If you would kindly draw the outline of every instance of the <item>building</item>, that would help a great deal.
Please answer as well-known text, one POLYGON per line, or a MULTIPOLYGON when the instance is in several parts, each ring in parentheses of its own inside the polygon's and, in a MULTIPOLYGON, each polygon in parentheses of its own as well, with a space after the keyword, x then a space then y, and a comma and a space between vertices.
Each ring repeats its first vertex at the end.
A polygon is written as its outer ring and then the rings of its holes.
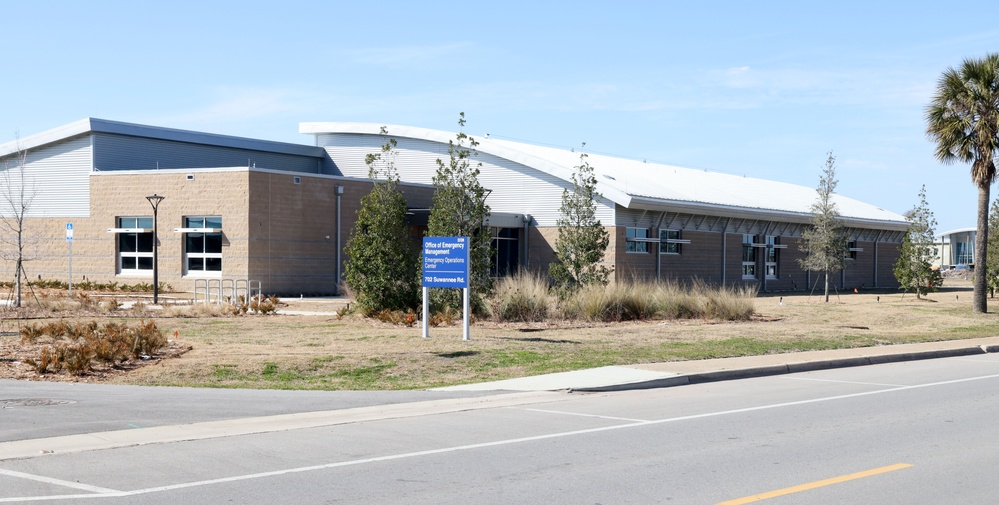
MULTIPOLYGON (((799 268, 799 238, 811 219, 810 207, 816 200, 816 189, 778 182, 591 154, 586 159, 595 169, 600 194, 597 215, 612 237, 604 263, 614 267, 617 278, 700 280, 716 284, 755 283, 764 291, 807 290, 818 278, 799 268)), ((571 176, 580 161, 581 152, 538 146, 481 136, 476 137, 481 184, 492 191, 487 201, 496 219, 492 223, 497 250, 495 272, 510 272, 522 267, 545 271, 553 256, 562 191, 571 187, 571 176)), ((840 195, 833 195, 849 237, 848 267, 831 282, 837 288, 898 287, 892 271, 907 224, 901 215, 840 195)), ((351 123, 300 123, 300 132, 315 136, 315 145, 326 151, 335 173, 360 178, 367 172, 362 159, 387 140, 380 132, 383 125, 351 123)), ((397 166, 402 180, 416 184, 430 184, 438 158, 446 158, 455 133, 401 126, 387 126, 388 136, 397 140, 397 166)))
POLYGON ((939 252, 934 259, 934 264, 944 269, 949 269, 957 267, 973 267, 975 246, 976 228, 963 228, 946 232, 936 236, 939 240, 935 245, 939 252))
MULTIPOLYGON (((0 153, 25 152, 24 187, 33 198, 27 212, 25 270, 30 279, 68 280, 71 253, 73 279, 124 284, 151 283, 153 270, 153 209, 145 197, 157 194, 165 197, 157 211, 159 280, 178 290, 193 291, 197 280, 214 283, 222 281, 258 281, 264 292, 286 294, 336 293, 344 259, 340 253, 350 230, 361 198, 373 186, 370 180, 343 177, 326 172, 325 150, 314 147, 185 131, 94 119, 86 119, 0 146, 0 153), (72 224, 73 242, 66 241, 66 227, 72 224)), ((15 155, 3 157, 5 169, 0 184, 17 194, 20 179, 15 155)), ((428 206, 433 192, 429 186, 405 184, 402 188, 413 205, 428 206)), ((3 261, 0 279, 13 280, 14 263, 3 261)), ((0 213, 9 217, 11 208, 0 201, 0 213)), ((9 254, 11 237, 7 232, 3 245, 9 254)))
MULTIPOLYGON (((372 186, 364 159, 386 142, 378 124, 302 123, 299 131, 314 136, 314 146, 242 138, 94 119, 87 119, 1 145, 3 196, 15 201, 30 199, 25 227, 26 273, 32 279, 68 280, 71 260, 73 279, 132 284, 152 281, 154 226, 158 240, 158 279, 178 290, 189 291, 212 282, 257 281, 268 294, 325 294, 338 292, 346 259, 342 253, 362 197, 372 186), (165 196, 155 215, 146 196, 165 196), (17 154, 26 153, 22 171, 17 154), (72 225, 72 241, 67 240, 67 225, 72 225), (19 198, 21 187, 29 198, 19 198)), ((818 279, 799 268, 798 239, 810 220, 809 208, 816 196, 814 189, 777 182, 590 154, 587 159, 598 175, 598 216, 612 235, 605 259, 619 278, 698 280, 719 284, 752 283, 767 291, 804 290, 818 279)), ((553 254, 561 196, 580 160, 580 153, 485 137, 476 138, 482 185, 489 189, 490 225, 494 238, 494 275, 502 276, 523 268, 545 272, 553 254)), ((836 194, 836 201, 850 235, 849 266, 832 284, 841 288, 898 286, 891 272, 906 225, 903 216, 836 194)), ((455 133, 388 125, 388 135, 397 140, 397 166, 417 237, 432 201, 432 179, 438 158, 446 159, 455 133)), ((4 236, 1 276, 13 280, 9 230, 4 236)), ((11 207, 0 202, 0 215, 11 217, 11 207)))

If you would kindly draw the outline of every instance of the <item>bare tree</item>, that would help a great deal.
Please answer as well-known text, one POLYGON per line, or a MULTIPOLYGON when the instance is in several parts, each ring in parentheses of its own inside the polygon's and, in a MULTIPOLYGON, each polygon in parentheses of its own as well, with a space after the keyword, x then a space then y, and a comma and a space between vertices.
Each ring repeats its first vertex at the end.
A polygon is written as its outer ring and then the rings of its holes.
POLYGON ((22 279, 27 279, 24 270, 24 263, 27 259, 26 250, 28 243, 26 232, 26 220, 36 194, 36 189, 33 183, 26 175, 27 151, 21 148, 20 143, 16 142, 14 151, 4 158, 3 170, 0 176, 0 232, 0 240, 5 245, 0 251, 0 255, 3 259, 15 262, 15 285, 14 307, 20 307, 22 299, 22 279))

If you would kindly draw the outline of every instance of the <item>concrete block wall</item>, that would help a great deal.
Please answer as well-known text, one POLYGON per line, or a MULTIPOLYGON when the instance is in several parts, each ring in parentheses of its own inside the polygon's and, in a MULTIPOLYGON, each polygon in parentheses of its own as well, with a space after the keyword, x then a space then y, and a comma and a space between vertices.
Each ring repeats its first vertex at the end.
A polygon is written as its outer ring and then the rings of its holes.
MULTIPOLYGON (((25 270, 31 279, 69 280, 69 245, 66 240, 66 223, 73 223, 72 268, 74 283, 86 280, 105 283, 134 284, 152 282, 152 272, 118 274, 117 269, 117 235, 106 230, 117 227, 117 218, 124 216, 153 216, 153 210, 146 197, 155 193, 164 196, 158 211, 159 244, 158 248, 160 281, 182 291, 193 290, 195 276, 184 276, 183 235, 173 230, 184 226, 184 216, 219 215, 223 217, 223 277, 247 278, 247 222, 246 214, 247 188, 246 170, 206 172, 165 171, 141 173, 98 173, 90 176, 90 216, 69 218, 56 217, 27 219, 24 227, 27 242, 25 270)), ((3 280, 13 280, 14 265, 10 247, 6 247, 0 270, 3 280)))

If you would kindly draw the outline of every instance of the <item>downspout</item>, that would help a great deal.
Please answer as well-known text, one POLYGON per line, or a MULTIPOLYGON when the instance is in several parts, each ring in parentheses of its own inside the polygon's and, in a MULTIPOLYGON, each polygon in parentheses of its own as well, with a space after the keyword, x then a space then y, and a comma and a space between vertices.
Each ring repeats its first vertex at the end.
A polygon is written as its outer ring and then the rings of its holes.
MULTIPOLYGON (((763 251, 762 265, 763 267, 761 271, 763 280, 762 286, 763 292, 767 292, 768 287, 767 278, 767 257, 770 251, 770 248, 764 248, 763 251)), ((765 245, 766 239, 769 234, 771 230, 772 221, 766 224, 764 228, 763 241, 765 245)))
MULTIPOLYGON (((844 266, 841 270, 840 287, 840 289, 845 291, 846 290, 845 279, 845 275, 847 263, 845 261, 843 262, 844 266)), ((848 235, 847 241, 847 245, 849 245, 850 240, 848 235)))
POLYGON ((335 271, 336 273, 335 292, 338 296, 342 293, 340 287, 341 281, 341 199, 344 189, 342 185, 335 185, 336 203, 336 226, 335 233, 336 261, 335 271))
POLYGON ((524 214, 522 220, 523 218, 523 233, 524 239, 523 258, 523 270, 526 272, 529 266, 529 226, 532 219, 532 216, 528 214, 524 214))
POLYGON ((722 286, 726 286, 727 282, 727 232, 729 224, 730 224, 731 218, 727 218, 724 226, 721 233, 722 239, 722 253, 721 257, 722 263, 722 286))

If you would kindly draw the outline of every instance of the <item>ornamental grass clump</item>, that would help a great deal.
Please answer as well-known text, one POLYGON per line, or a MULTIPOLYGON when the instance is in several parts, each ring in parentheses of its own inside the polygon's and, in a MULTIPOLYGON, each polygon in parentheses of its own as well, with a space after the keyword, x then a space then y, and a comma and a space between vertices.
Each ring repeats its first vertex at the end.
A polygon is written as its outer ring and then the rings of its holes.
POLYGON ((497 283, 493 297, 493 317, 499 322, 538 322, 546 320, 549 314, 549 294, 547 282, 535 273, 521 272, 515 275, 503 278, 497 283))
POLYGON ((93 321, 84 323, 76 322, 57 321, 43 325, 29 325, 22 328, 20 334, 24 343, 36 343, 46 339, 51 343, 42 348, 37 359, 28 360, 38 373, 58 372, 64 369, 73 375, 82 375, 93 369, 95 363, 103 363, 110 366, 114 366, 135 358, 146 358, 165 346, 168 341, 153 321, 141 321, 132 327, 125 323, 111 322, 102 325, 93 321))
POLYGON ((589 321, 613 322, 654 319, 688 319, 697 318, 731 320, 746 320, 754 313, 755 288, 751 286, 735 288, 709 286, 702 282, 695 282, 688 286, 668 282, 656 283, 637 281, 622 281, 605 286, 595 285, 584 287, 561 305, 562 313, 565 318, 589 321))
POLYGON ((701 300, 692 287, 685 287, 673 282, 663 282, 655 285, 651 292, 651 296, 654 300, 656 317, 664 319, 689 319, 702 317, 701 300))
POLYGON ((756 293, 756 287, 752 285, 745 285, 737 287, 723 287, 717 288, 702 285, 694 288, 701 300, 702 312, 701 317, 705 318, 727 320, 749 320, 755 312, 754 301, 756 293))

